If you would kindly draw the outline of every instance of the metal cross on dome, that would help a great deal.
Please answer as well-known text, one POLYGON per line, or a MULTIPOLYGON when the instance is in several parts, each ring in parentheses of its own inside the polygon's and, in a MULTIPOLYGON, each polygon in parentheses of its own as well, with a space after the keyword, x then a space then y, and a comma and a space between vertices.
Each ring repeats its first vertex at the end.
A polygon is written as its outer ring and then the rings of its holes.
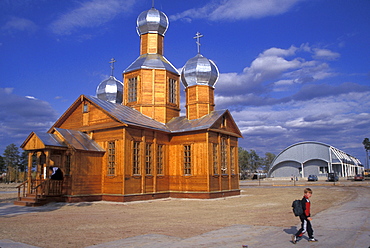
POLYGON ((198 54, 200 54, 200 46, 201 46, 200 42, 200 38, 204 36, 198 32, 197 32, 195 37, 192 38, 197 39, 197 42, 196 40, 198 54))
POLYGON ((111 64, 110 68, 111 66, 111 76, 113 76, 114 67, 114 63, 117 61, 113 58, 112 58, 109 63, 111 64))

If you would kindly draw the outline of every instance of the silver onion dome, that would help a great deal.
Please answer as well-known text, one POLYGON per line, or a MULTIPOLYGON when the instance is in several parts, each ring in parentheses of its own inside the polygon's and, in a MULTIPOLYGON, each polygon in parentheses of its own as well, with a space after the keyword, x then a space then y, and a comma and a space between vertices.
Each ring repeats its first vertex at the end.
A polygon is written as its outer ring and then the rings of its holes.
POLYGON ((207 85, 213 87, 217 81, 219 76, 219 72, 217 67, 214 62, 206 58, 198 53, 196 56, 188 60, 185 65, 182 69, 181 74, 181 80, 184 86, 187 87, 195 85, 207 85))
POLYGON ((157 33, 163 36, 164 36, 168 28, 169 24, 167 16, 162 12, 158 10, 153 7, 149 10, 143 12, 138 16, 137 21, 137 30, 139 35, 142 35, 148 33, 157 33))
POLYGON ((123 84, 113 76, 110 76, 109 78, 101 82, 97 88, 96 93, 97 97, 102 100, 109 101, 109 102, 121 104, 123 100, 123 84))

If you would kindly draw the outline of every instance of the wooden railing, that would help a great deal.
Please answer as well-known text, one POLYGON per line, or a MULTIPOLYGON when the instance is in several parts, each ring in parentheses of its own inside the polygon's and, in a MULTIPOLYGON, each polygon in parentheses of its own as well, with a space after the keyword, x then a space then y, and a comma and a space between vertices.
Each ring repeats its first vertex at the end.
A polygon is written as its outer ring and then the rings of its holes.
POLYGON ((23 198, 26 194, 26 189, 28 182, 28 180, 26 180, 26 181, 16 187, 18 190, 18 200, 20 200, 21 196, 21 189, 24 189, 22 190, 23 192, 22 196, 23 198))
POLYGON ((47 196, 58 196, 62 195, 63 185, 63 180, 53 180, 47 179, 45 180, 35 179, 30 182, 28 180, 16 187, 18 190, 18 199, 19 201, 21 197, 25 197, 27 194, 26 190, 29 183, 31 183, 30 191, 30 195, 31 194, 35 195, 35 199, 40 198, 47 196), (21 193, 22 190, 22 195, 21 193))

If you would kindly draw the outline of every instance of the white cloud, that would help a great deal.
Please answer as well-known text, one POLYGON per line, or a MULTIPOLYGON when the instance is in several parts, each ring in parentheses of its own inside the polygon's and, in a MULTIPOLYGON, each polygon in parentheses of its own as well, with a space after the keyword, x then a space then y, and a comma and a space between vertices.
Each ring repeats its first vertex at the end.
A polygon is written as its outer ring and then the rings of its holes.
POLYGON ((0 88, 0 106, 0 150, 1 150, 11 143, 16 143, 16 145, 20 145, 29 134, 33 131, 37 132, 39 131, 46 132, 57 118, 57 113, 50 105, 48 102, 43 101, 33 98, 19 96, 12 93, 13 89, 11 88, 0 88))
POLYGON ((204 7, 195 9, 190 9, 178 14, 170 16, 170 19, 174 21, 179 19, 186 18, 187 20, 192 19, 196 19, 203 18, 213 20, 237 20, 253 18, 260 18, 268 16, 272 16, 282 14, 288 11, 295 5, 302 0, 227 0, 223 1, 213 1, 205 5, 204 7))
POLYGON ((81 3, 80 6, 66 13, 50 24, 49 28, 51 29, 53 33, 60 35, 68 35, 74 32, 79 29, 83 28, 87 28, 96 27, 104 24, 115 18, 118 14, 122 12, 129 11, 131 7, 135 2, 134 0, 92 0, 90 1, 81 3))
POLYGON ((334 60, 339 58, 340 56, 340 54, 339 53, 333 52, 327 49, 323 49, 315 48, 313 49, 314 53, 313 58, 318 59, 334 60))
POLYGON ((4 32, 12 33, 17 32, 23 32, 34 33, 38 28, 38 27, 35 23, 30 20, 23 18, 15 17, 11 17, 9 21, 6 22, 4 26, 1 27, 1 30, 4 32))
POLYGON ((266 50, 258 55, 249 66, 244 68, 242 73, 222 73, 216 86, 219 91, 223 92, 224 95, 246 95, 253 91, 256 94, 271 92, 276 92, 291 91, 295 86, 310 83, 337 75, 326 61, 330 57, 335 57, 335 53, 327 49, 313 48, 307 44, 304 44, 299 47, 292 46, 287 49, 274 47, 266 50), (324 55, 316 57, 318 58, 310 61, 313 51, 324 51, 320 54, 324 55), (323 57, 326 54, 327 56, 323 57))

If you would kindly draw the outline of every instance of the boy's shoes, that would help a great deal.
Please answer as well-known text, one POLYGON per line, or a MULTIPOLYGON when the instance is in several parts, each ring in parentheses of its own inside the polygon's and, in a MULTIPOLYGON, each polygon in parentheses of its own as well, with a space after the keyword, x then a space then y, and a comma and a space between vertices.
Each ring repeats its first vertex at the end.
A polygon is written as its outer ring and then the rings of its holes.
POLYGON ((314 238, 310 238, 309 237, 308 242, 317 242, 318 240, 314 238))
POLYGON ((297 237, 294 235, 292 235, 292 243, 295 244, 296 244, 297 240, 297 237))

